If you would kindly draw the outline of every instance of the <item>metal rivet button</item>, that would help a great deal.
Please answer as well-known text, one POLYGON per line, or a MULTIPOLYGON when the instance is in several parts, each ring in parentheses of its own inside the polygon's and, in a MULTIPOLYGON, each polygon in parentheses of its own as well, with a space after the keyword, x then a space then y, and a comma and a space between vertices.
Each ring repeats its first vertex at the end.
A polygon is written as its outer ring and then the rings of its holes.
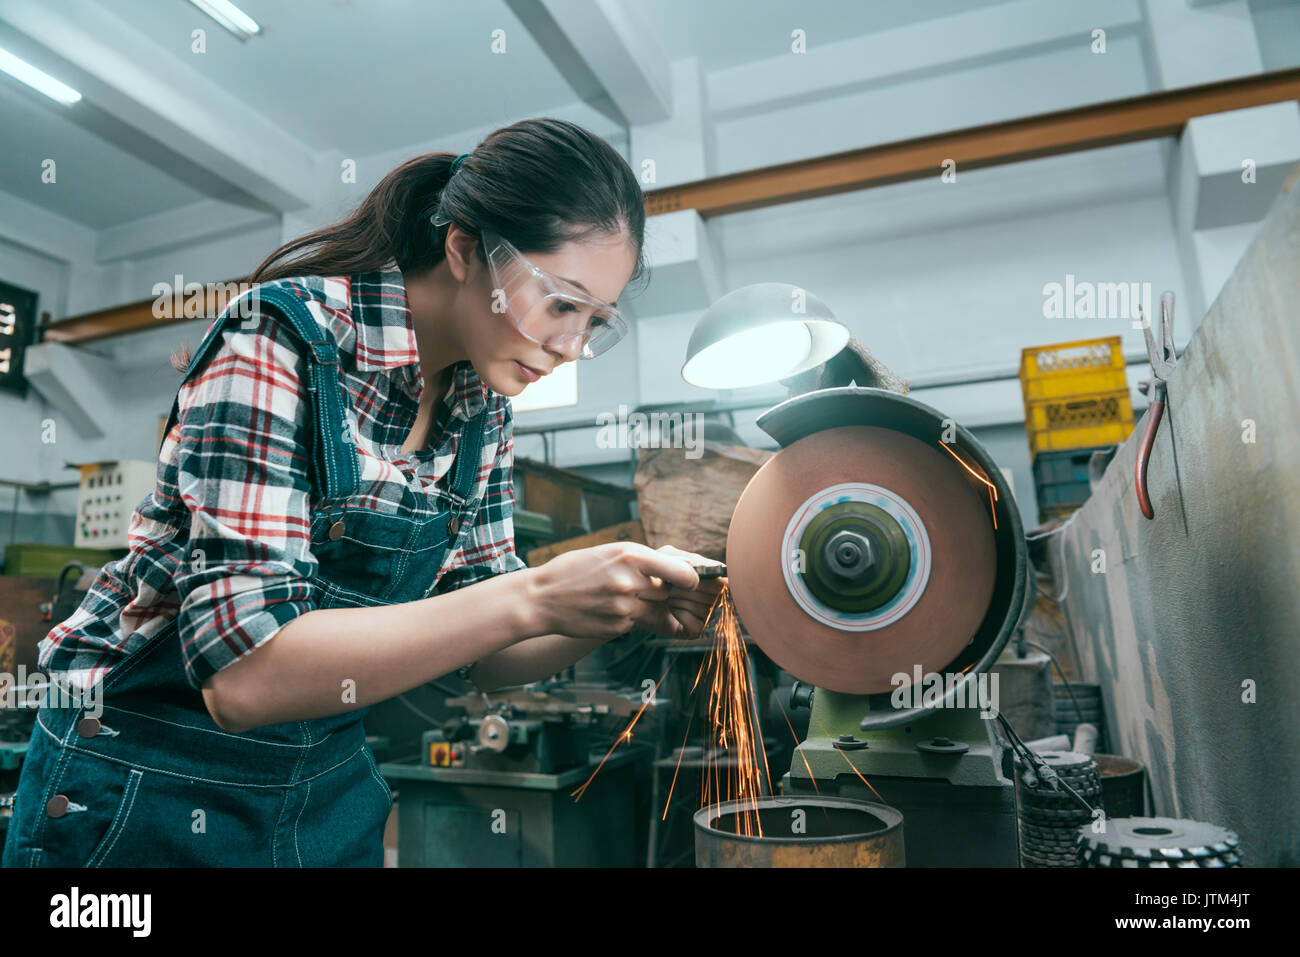
POLYGON ((342 538, 345 531, 345 524, 342 520, 338 520, 331 525, 328 531, 328 536, 331 541, 337 541, 342 538))
POLYGON ((95 736, 100 732, 101 726, 99 719, 92 717, 86 717, 79 721, 77 727, 77 733, 84 738, 91 738, 95 736))
POLYGON ((449 521, 447 526, 449 535, 457 535, 459 528, 459 519, 453 516, 449 521))
POLYGON ((48 816, 54 818, 62 818, 67 812, 70 802, 66 795, 58 794, 53 797, 47 802, 46 809, 48 816))

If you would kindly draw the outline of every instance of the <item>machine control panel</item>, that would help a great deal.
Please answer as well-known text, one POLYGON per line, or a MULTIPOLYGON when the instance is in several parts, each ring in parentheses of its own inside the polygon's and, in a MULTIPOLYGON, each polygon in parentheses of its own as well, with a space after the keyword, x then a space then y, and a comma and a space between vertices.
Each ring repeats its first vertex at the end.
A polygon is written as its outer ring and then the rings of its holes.
POLYGON ((113 548, 128 548, 128 532, 131 516, 136 506, 153 491, 156 482, 155 465, 151 462, 119 460, 78 466, 81 473, 74 541, 76 547, 113 548))

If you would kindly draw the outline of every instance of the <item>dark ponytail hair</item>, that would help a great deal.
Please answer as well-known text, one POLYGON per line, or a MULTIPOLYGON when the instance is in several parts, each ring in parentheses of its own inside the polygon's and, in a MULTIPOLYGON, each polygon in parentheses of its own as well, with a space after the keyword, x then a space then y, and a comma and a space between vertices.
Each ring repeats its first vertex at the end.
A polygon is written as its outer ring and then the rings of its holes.
POLYGON ((442 262, 447 227, 432 225, 438 210, 473 235, 486 228, 511 241, 520 252, 553 252, 566 243, 594 234, 625 230, 637 249, 637 267, 632 280, 645 276, 645 195, 626 161, 605 141, 569 121, 539 118, 521 121, 490 133, 461 163, 454 177, 450 175, 455 153, 426 153, 404 163, 385 176, 347 219, 284 244, 267 257, 252 274, 251 282, 266 282, 294 276, 348 276, 394 263, 405 272, 421 272, 442 262), (286 258, 305 249, 307 254, 286 258))
MULTIPOLYGON (((291 241, 272 252, 249 277, 252 283, 309 275, 349 275, 396 266, 405 272, 423 272, 444 260, 447 225, 433 225, 439 213, 474 236, 485 228, 507 239, 522 252, 549 253, 591 235, 625 232, 637 250, 633 282, 648 276, 644 256, 644 196, 633 170, 608 142, 572 122, 551 118, 526 119, 492 132, 463 161, 452 176, 453 153, 430 153, 409 160, 386 175, 346 219, 291 241)), ((188 347, 173 362, 182 372, 189 362, 188 347)), ((475 254, 487 264, 481 242, 475 254)))

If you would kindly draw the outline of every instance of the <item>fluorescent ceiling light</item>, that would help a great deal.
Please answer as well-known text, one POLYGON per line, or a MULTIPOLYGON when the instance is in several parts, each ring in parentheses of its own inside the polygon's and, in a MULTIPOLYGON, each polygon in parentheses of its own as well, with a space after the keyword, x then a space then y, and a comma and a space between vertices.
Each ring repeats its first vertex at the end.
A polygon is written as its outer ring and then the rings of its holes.
POLYGON ((6 50, 0 48, 0 70, 47 96, 65 105, 71 106, 82 99, 82 95, 76 90, 57 80, 6 50))
POLYGON ((190 0, 190 2, 242 42, 260 32, 259 24, 228 0, 190 0))

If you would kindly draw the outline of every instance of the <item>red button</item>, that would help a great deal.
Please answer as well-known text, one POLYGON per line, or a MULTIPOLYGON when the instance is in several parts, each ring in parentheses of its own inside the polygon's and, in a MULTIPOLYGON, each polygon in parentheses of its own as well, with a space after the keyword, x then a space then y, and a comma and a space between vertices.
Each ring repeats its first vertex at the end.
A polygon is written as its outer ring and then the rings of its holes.
POLYGON ((92 738, 99 734, 101 727, 101 723, 98 718, 90 717, 86 717, 79 721, 77 727, 77 733, 83 738, 92 738))
POLYGON ((46 809, 48 816, 54 818, 61 818, 66 814, 70 803, 66 795, 58 794, 53 797, 47 802, 46 809))

